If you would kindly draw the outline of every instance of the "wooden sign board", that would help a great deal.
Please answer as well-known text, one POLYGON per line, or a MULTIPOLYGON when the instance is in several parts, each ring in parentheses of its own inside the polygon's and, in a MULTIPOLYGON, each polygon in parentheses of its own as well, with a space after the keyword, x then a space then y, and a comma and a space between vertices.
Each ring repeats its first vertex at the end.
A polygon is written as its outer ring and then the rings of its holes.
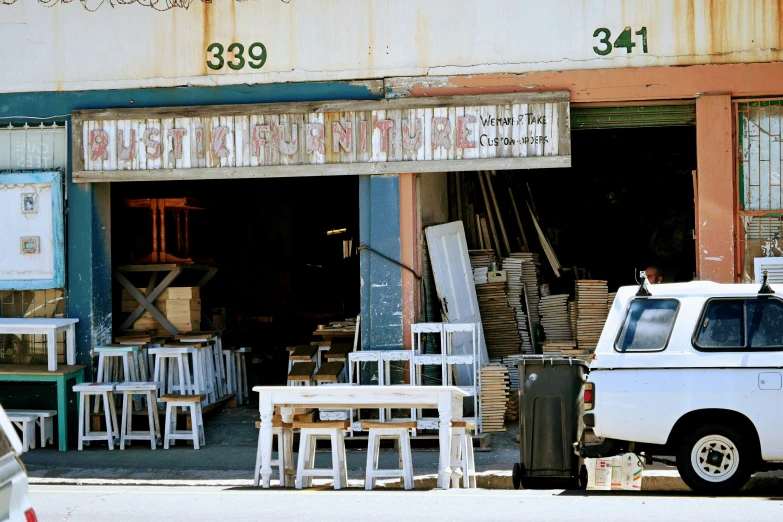
POLYGON ((82 182, 275 177, 544 168, 570 166, 569 92, 559 92, 326 102, 77 111, 73 112, 73 179, 82 182))

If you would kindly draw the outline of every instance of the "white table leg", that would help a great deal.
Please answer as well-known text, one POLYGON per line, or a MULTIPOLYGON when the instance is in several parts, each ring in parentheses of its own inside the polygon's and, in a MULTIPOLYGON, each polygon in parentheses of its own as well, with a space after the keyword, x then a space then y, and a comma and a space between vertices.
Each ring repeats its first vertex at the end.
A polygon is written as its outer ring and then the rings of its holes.
POLYGON ((70 324, 65 331, 66 333, 66 361, 67 365, 75 365, 76 352, 75 331, 75 324, 70 324))
POLYGON ((272 474, 271 462, 272 458, 273 426, 272 427, 273 413, 274 409, 271 395, 267 393, 259 393, 259 407, 261 422, 259 441, 261 448, 261 475, 263 488, 269 488, 272 474))
POLYGON ((438 408, 440 425, 439 430, 439 444, 440 448, 438 476, 438 487, 442 489, 449 489, 452 476, 452 471, 450 465, 451 454, 452 434, 451 422, 452 418, 452 396, 450 392, 440 393, 438 408))
POLYGON ((46 331, 47 341, 47 353, 48 371, 56 371, 58 366, 57 363, 57 354, 56 329, 51 329, 46 331))

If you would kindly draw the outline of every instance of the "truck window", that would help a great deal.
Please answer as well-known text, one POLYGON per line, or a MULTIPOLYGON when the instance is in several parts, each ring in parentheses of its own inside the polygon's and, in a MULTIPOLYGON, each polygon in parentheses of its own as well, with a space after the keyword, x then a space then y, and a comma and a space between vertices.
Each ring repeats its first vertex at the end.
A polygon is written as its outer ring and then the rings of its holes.
POLYGON ((715 299, 708 301, 697 329, 694 342, 697 349, 727 350, 737 351, 750 350, 783 350, 783 302, 775 298, 749 298, 747 299, 715 299))
POLYGON ((696 337, 696 345, 701 348, 739 348, 744 347, 744 331, 743 308, 744 300, 721 300, 708 301, 707 307, 702 317, 698 333, 696 337))
POLYGON ((615 349, 620 352, 635 351, 660 351, 665 349, 672 331, 679 303, 676 299, 638 299, 632 301, 615 344, 615 349))

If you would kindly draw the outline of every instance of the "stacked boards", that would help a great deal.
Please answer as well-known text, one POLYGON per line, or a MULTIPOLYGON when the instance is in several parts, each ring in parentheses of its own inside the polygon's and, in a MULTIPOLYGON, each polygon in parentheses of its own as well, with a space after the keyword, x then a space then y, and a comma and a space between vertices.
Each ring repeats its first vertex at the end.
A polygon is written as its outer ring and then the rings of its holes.
POLYGON ((608 293, 607 282, 602 280, 577 280, 576 285, 577 327, 577 341, 580 349, 595 350, 608 315, 608 293))
POLYGON ((482 391, 480 399, 481 423, 481 429, 483 433, 505 431, 504 418, 506 414, 509 391, 508 370, 503 364, 489 364, 481 368, 481 383, 482 391))
POLYGON ((525 298, 527 301, 527 309, 529 314, 529 318, 533 325, 539 324, 539 313, 538 309, 539 303, 539 274, 538 272, 539 258, 538 254, 526 252, 524 253, 512 253, 508 256, 513 259, 521 259, 523 262, 521 266, 521 279, 525 292, 525 298))
POLYGON ((521 340, 521 352, 532 354, 534 350, 528 323, 527 307, 524 300, 525 296, 525 288, 522 282, 522 265, 526 262, 522 259, 518 258, 505 258, 502 263, 502 267, 506 274, 507 279, 506 284, 508 305, 514 309, 516 317, 516 324, 521 340))
POLYGON ((488 283, 475 286, 483 330, 488 352, 490 358, 519 353, 521 339, 517 328, 515 310, 509 306, 505 291, 505 283, 488 283))
POLYGON ((572 340, 571 326, 568 314, 568 294, 557 294, 541 297, 539 303, 539 312, 541 316, 541 323, 544 329, 547 340, 572 340))
MULTIPOLYGON (((154 305, 180 332, 200 331, 201 304, 199 287, 169 287, 155 300, 154 305)), ((145 311, 133 324, 133 330, 154 330, 160 335, 170 335, 165 329, 149 312, 145 311)), ((122 289, 122 312, 131 313, 140 305, 127 290, 122 289)), ((141 288, 137 290, 146 295, 146 289, 141 288)))

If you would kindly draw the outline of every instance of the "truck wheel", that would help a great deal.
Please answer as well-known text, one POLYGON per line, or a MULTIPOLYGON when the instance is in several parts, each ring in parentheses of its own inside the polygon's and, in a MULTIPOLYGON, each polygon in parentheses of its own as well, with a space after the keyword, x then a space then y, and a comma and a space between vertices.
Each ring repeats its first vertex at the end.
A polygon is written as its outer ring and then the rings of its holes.
POLYGON ((684 437, 677 456, 677 468, 684 482, 693 490, 700 493, 715 494, 728 494, 737 492, 744 486, 753 471, 756 459, 750 442, 742 433, 730 427, 721 425, 707 425, 696 428, 684 437))
POLYGON ((512 481, 514 489, 517 490, 521 487, 521 467, 519 463, 514 463, 512 473, 512 481))

